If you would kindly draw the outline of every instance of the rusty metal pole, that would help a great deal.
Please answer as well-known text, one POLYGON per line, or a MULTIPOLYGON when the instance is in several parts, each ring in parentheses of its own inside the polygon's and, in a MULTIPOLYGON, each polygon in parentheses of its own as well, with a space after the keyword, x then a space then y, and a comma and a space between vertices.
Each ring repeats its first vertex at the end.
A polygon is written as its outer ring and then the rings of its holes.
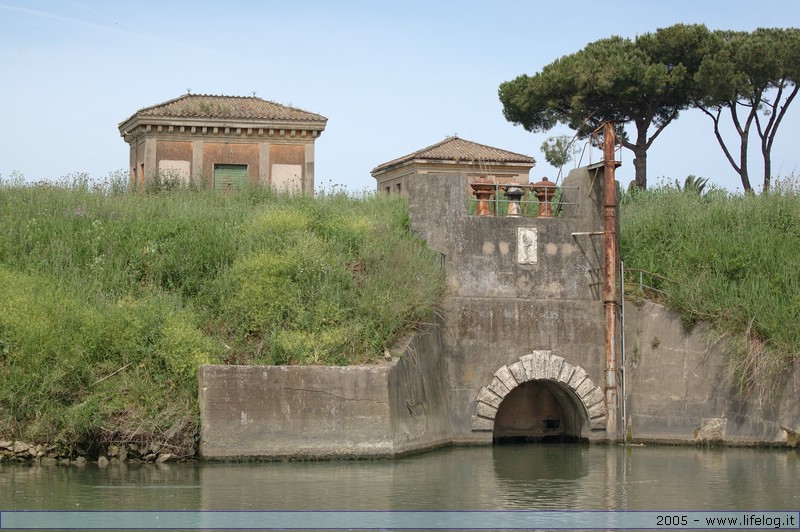
POLYGON ((618 403, 616 335, 616 315, 617 311, 616 292, 617 241, 616 228, 617 203, 615 179, 615 162, 614 158, 615 136, 613 122, 604 122, 603 127, 604 182, 604 232, 605 268, 604 291, 603 296, 606 328, 605 341, 606 366, 605 373, 605 396, 607 412, 606 423, 606 434, 609 439, 618 440, 618 403))

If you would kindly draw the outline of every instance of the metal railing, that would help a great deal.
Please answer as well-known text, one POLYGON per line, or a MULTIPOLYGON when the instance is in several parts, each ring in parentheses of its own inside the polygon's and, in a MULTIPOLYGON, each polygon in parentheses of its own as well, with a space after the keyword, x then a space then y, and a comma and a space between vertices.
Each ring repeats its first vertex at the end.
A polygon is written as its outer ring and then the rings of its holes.
POLYGON ((563 217, 565 207, 578 205, 578 201, 565 201, 564 195, 576 198, 578 194, 564 194, 568 191, 577 191, 579 187, 558 185, 554 183, 547 195, 553 198, 548 201, 540 201, 537 194, 543 187, 531 184, 495 183, 480 183, 481 187, 487 188, 480 195, 470 186, 470 197, 468 198, 467 211, 470 215, 503 217, 508 216, 517 217, 563 217))
MULTIPOLYGON (((639 290, 638 291, 641 295, 649 297, 664 298, 668 297, 668 292, 663 285, 666 283, 677 284, 677 282, 664 276, 646 270, 638 269, 626 269, 622 267, 622 275, 623 283, 630 283, 627 285, 639 290), (659 284, 659 289, 654 285, 659 284), (646 279, 650 284, 646 283, 646 279)), ((624 293, 629 293, 628 287, 624 293)))

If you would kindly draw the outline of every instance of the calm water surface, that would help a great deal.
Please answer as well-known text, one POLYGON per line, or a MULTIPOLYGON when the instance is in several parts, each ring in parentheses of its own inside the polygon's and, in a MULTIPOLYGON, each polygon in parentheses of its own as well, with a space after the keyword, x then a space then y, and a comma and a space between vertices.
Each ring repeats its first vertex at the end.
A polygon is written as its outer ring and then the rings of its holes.
POLYGON ((392 461, 370 461, 111 465, 101 470, 95 463, 84 466, 54 466, 0 465, 0 510, 30 509, 109 510, 390 510, 453 509, 478 510, 524 509, 727 510, 800 510, 800 452, 793 450, 755 449, 702 449, 691 447, 638 447, 530 444, 441 450, 392 461))

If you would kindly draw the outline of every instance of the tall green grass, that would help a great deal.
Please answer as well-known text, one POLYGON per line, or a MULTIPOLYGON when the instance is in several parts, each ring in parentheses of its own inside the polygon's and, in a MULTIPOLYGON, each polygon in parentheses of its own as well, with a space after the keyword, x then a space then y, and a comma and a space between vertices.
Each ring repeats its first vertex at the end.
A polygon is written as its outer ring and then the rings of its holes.
POLYGON ((795 179, 780 181, 771 193, 759 195, 738 195, 715 189, 705 194, 665 185, 645 192, 634 191, 623 195, 621 211, 621 248, 626 267, 643 269, 671 279, 674 283, 655 280, 658 288, 666 292, 665 303, 681 312, 687 325, 699 320, 710 321, 719 332, 731 334, 746 333, 749 342, 732 361, 743 390, 776 375, 800 352, 800 210, 800 190, 795 179))
MULTIPOLYGON (((282 196, 261 188, 229 194, 180 189, 151 194, 127 193, 116 179, 97 186, 80 175, 54 184, 0 181, 0 439, 18 438, 70 447, 76 442, 165 441, 188 454, 192 451, 198 423, 196 369, 201 364, 347 364, 369 362, 433 311, 444 287, 438 259, 409 233, 407 204, 398 196, 323 194, 315 198, 282 196)), ((733 362, 744 388, 773 375, 797 356, 800 330, 800 195, 796 182, 787 181, 763 196, 737 196, 714 190, 702 196, 668 186, 623 196, 621 242, 626 267, 652 271, 677 282, 664 286, 667 304, 681 311, 688 323, 707 319, 722 333, 747 332, 750 342, 733 362)))
POLYGON ((78 441, 167 440, 189 453, 198 423, 196 369, 203 363, 266 364, 353 364, 379 359, 385 349, 433 312, 444 286, 437 258, 408 232, 407 206, 401 197, 324 194, 315 198, 278 195, 264 189, 249 189, 232 194, 180 189, 152 194, 126 193, 116 182, 97 187, 83 178, 51 183, 0 182, 0 437, 70 445, 78 441))

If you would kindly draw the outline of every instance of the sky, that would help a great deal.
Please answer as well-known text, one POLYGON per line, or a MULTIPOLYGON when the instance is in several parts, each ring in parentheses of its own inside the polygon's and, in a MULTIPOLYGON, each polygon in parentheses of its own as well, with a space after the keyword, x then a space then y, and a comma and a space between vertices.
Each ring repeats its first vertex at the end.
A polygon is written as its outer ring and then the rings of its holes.
MULTIPOLYGON (((614 35, 630 38, 678 23, 704 23, 711 29, 752 30, 758 27, 800 27, 800 4, 795 0, 772 0, 765 9, 749 0, 648 2, 639 0, 549 2, 529 0, 225 0, 136 0, 0 0, 0 179, 21 173, 27 181, 51 180, 82 171, 97 179, 128 167, 128 148, 116 126, 139 110, 188 93, 253 96, 327 116, 327 130, 316 140, 315 173, 317 188, 362 192, 376 189, 370 170, 383 163, 454 136, 537 158, 530 180, 558 177, 558 170, 547 163, 539 147, 547 137, 573 133, 563 126, 545 133, 531 133, 505 120, 497 94, 500 83, 524 74, 532 75, 561 56, 577 52, 591 42, 614 35)), ((659 136, 648 153, 648 183, 698 176, 728 190, 741 190, 741 183, 714 138, 711 120, 699 111, 686 111, 659 136)), ((800 175, 800 102, 794 102, 782 124, 772 152, 775 176, 800 175)), ((622 149, 617 178, 625 185, 634 178, 631 153, 622 149)), ((750 173, 754 185, 762 180, 760 158, 753 152, 750 173)), ((581 164, 600 161, 599 152, 584 155, 581 164)))

